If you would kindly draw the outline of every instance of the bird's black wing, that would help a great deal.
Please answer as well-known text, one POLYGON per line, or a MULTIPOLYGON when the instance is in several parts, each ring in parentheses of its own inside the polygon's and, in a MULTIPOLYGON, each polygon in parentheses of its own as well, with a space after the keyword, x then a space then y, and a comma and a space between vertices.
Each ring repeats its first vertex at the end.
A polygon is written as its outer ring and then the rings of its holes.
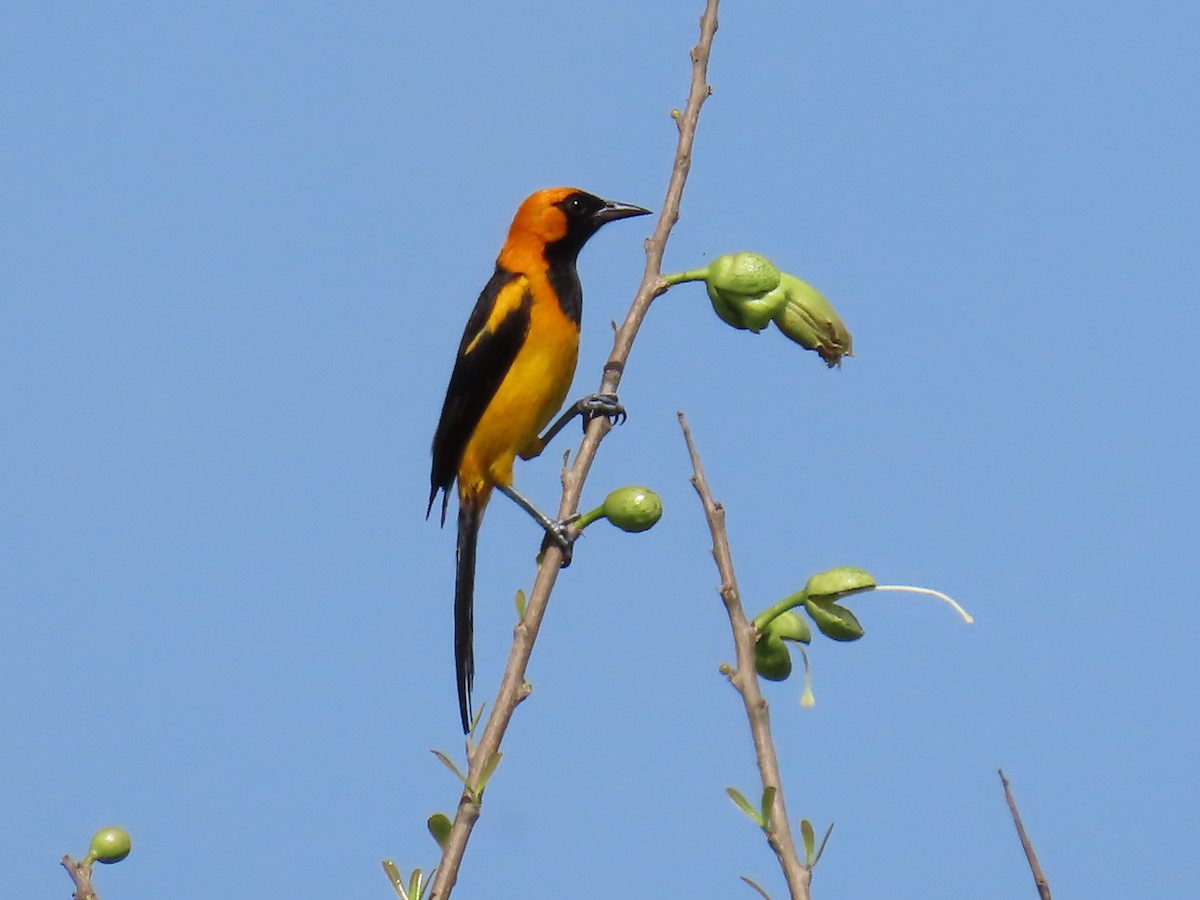
POLYGON ((464 450, 483 414, 510 368, 525 340, 529 328, 532 302, 526 279, 497 265, 496 270, 481 294, 467 322, 447 391, 440 419, 432 444, 431 490, 427 512, 428 516, 439 491, 444 491, 441 520, 444 525, 450 489, 454 482, 464 450))

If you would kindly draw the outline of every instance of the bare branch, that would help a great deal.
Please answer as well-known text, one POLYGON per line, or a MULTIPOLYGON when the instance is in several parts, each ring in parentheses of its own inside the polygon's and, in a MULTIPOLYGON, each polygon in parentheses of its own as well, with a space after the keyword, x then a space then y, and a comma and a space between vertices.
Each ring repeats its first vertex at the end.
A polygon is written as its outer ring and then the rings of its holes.
POLYGON ((787 883, 792 900, 810 900, 811 871, 799 859, 785 806, 779 763, 771 735, 769 709, 761 690, 754 663, 754 651, 758 631, 746 617, 740 598, 725 522, 725 510, 713 497, 707 483, 701 461, 684 414, 680 411, 679 419, 693 467, 692 483, 700 497, 713 541, 713 552, 721 582, 719 591, 730 621, 736 652, 736 668, 727 676, 742 698, 748 720, 763 788, 775 787, 772 817, 766 831, 768 843, 776 856, 787 883))
MULTIPOLYGON (((553 543, 546 549, 522 618, 514 630, 514 640, 497 695, 481 738, 470 756, 467 783, 459 803, 430 894, 431 900, 444 900, 451 895, 471 833, 480 813, 480 784, 485 764, 499 749, 517 704, 526 696, 525 673, 563 559, 560 549, 553 543)), ((646 242, 646 262, 642 281, 621 327, 615 333, 613 349, 603 371, 600 393, 616 393, 635 338, 653 300, 667 288, 662 278, 661 265, 669 235, 678 219, 681 200, 691 164, 692 148, 701 107, 711 92, 707 79, 707 66, 717 26, 718 0, 708 0, 700 24, 700 38, 691 52, 692 70, 691 85, 684 110, 676 118, 679 135, 675 158, 662 209, 652 236, 646 242)), ((560 519, 575 514, 584 485, 600 443, 611 426, 604 418, 592 420, 571 466, 563 474, 563 493, 559 508, 560 519)))
POLYGON ((1002 770, 997 770, 1004 789, 1006 801, 1008 806, 1041 900, 1052 900, 1051 892, 1047 881, 1041 869, 1031 842, 1025 830, 1008 780, 1002 770))

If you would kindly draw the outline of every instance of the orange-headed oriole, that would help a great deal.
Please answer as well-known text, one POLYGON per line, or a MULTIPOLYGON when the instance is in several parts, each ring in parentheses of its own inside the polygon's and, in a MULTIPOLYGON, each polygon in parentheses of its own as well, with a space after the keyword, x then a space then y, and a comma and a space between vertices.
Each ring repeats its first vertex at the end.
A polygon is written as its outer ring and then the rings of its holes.
POLYGON ((473 675, 473 594, 478 530, 494 487, 515 501, 546 529, 548 537, 570 552, 567 524, 549 519, 512 488, 514 457, 535 458, 554 435, 575 415, 621 417, 624 413, 614 395, 590 395, 572 406, 544 435, 539 435, 563 404, 577 368, 583 293, 575 264, 579 251, 591 236, 607 222, 650 213, 637 205, 607 201, 574 188, 553 188, 535 192, 519 206, 492 275, 470 315, 458 351, 433 444, 429 514, 439 491, 444 491, 441 519, 444 525, 451 486, 457 479, 459 499, 454 639, 459 707, 464 734, 470 727, 473 675))

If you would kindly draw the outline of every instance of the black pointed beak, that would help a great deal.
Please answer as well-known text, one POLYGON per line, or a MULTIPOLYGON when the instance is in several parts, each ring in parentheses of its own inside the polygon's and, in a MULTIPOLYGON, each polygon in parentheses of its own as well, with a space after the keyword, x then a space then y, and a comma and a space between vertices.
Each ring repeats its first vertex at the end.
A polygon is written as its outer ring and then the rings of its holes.
POLYGON ((605 201, 604 205, 593 214, 593 219, 597 226, 613 221, 626 218, 652 214, 650 210, 631 204, 613 201, 605 201))

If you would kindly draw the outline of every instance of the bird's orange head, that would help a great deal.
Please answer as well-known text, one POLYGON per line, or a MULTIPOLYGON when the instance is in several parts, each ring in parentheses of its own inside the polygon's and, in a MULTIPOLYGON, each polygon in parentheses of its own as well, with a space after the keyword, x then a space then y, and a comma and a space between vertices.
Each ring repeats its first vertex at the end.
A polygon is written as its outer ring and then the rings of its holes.
POLYGON ((605 223, 619 219, 649 214, 650 210, 631 204, 604 200, 580 189, 562 187, 540 190, 531 195, 519 206, 499 261, 515 270, 523 269, 522 262, 533 256, 539 260, 559 259, 572 262, 588 239, 605 223))

